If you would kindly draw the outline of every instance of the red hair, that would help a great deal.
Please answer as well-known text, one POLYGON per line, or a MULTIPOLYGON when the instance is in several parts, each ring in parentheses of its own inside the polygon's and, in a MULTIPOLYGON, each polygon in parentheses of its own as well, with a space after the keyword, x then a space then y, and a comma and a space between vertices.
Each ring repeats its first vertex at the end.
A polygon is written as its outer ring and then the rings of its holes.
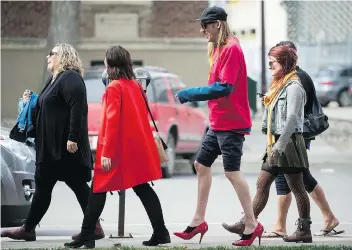
POLYGON ((298 57, 296 51, 288 46, 289 45, 280 45, 274 47, 270 49, 268 55, 274 57, 277 61, 282 67, 283 68, 279 74, 277 79, 280 79, 289 73, 296 68, 296 65, 298 57))

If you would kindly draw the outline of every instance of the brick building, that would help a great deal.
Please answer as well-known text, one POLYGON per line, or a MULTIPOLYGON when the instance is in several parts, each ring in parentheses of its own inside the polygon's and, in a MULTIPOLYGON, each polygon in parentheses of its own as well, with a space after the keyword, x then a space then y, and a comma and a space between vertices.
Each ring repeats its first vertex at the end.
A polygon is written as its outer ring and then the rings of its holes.
MULTIPOLYGON (((208 7, 208 1, 158 1, 144 0, 142 1, 95 1, 90 2, 84 1, 80 2, 77 17, 79 37, 76 46, 86 67, 99 63, 102 63, 105 51, 110 44, 119 44, 130 51, 133 59, 145 65, 152 65, 164 67, 180 75, 187 84, 191 86, 206 84, 208 67, 206 57, 206 43, 199 31, 199 24, 190 21, 198 17, 204 8, 208 7)), ((46 41, 48 34, 51 17, 52 1, 1 1, 2 73, 1 79, 2 83, 1 104, 2 118, 15 118, 17 114, 17 102, 24 89, 29 88, 39 92, 43 85, 43 76, 47 51, 46 41)), ((64 12, 61 18, 65 18, 64 12)))

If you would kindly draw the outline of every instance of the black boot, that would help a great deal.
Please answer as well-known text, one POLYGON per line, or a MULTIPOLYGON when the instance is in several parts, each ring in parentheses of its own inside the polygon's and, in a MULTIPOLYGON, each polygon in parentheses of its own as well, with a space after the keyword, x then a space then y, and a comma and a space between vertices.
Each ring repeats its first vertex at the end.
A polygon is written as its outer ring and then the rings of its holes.
POLYGON ((63 246, 73 248, 78 248, 84 245, 87 248, 95 248, 95 236, 94 231, 95 233, 96 224, 102 212, 105 205, 106 197, 106 193, 91 193, 87 207, 85 212, 80 234, 76 239, 69 243, 65 243, 63 246))
POLYGON ((134 187, 133 189, 137 195, 140 199, 147 213, 151 223, 153 230, 153 235, 149 241, 144 241, 142 245, 149 246, 156 246, 160 244, 166 244, 171 242, 170 236, 168 231, 165 226, 161 205, 158 197, 154 190, 150 186, 148 183, 146 183, 134 187))
POLYGON ((84 244, 85 248, 90 249, 95 248, 95 239, 94 232, 89 234, 87 233, 80 233, 72 242, 63 244, 65 247, 74 248, 79 248, 83 246, 84 244))
POLYGON ((171 243, 171 241, 169 233, 167 229, 165 227, 165 232, 163 233, 153 233, 153 234, 150 239, 151 240, 145 241, 144 240, 142 244, 145 246, 156 246, 160 244, 166 244, 171 243))

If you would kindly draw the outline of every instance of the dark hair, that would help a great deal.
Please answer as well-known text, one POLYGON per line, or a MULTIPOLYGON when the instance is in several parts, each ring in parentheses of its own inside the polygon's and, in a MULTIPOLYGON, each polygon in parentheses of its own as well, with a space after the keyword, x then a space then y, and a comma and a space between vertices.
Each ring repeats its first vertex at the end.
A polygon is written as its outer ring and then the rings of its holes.
POLYGON ((294 69, 295 69, 298 57, 297 58, 296 50, 292 48, 287 45, 280 45, 274 47, 270 49, 268 55, 274 57, 277 61, 283 68, 281 73, 279 74, 278 78, 282 78, 294 69))
POLYGON ((297 49, 294 43, 290 41, 282 41, 278 43, 278 45, 277 43, 275 47, 277 47, 283 45, 289 46, 291 48, 297 51, 297 49))
POLYGON ((107 50, 106 54, 107 72, 109 79, 113 80, 117 80, 121 78, 124 78, 130 80, 136 79, 133 69, 133 64, 131 59, 130 54, 127 50, 120 46, 112 46, 107 50))

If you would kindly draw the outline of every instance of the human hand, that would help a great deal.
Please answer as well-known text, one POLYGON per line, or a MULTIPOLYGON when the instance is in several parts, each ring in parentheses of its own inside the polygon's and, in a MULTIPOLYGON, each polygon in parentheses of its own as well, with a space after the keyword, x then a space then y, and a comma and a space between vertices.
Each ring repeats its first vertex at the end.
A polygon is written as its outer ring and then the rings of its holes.
POLYGON ((111 159, 106 157, 103 157, 102 155, 101 160, 101 164, 104 171, 109 171, 111 168, 111 159))
POLYGON ((187 99, 184 98, 184 93, 186 92, 185 88, 184 90, 182 90, 177 93, 176 92, 175 98, 178 102, 182 104, 188 101, 187 100, 187 99))
POLYGON ((261 100, 262 104, 264 104, 264 99, 266 95, 261 93, 257 93, 257 94, 261 100))
POLYGON ((67 142, 67 148, 68 152, 73 153, 74 153, 78 150, 78 146, 76 142, 73 142, 69 140, 67 142))
POLYGON ((272 148, 271 153, 270 153, 268 161, 269 165, 269 166, 273 167, 277 167, 278 165, 279 152, 278 151, 276 148, 272 148))
POLYGON ((25 90, 23 96, 23 103, 26 104, 29 100, 31 95, 31 91, 29 90, 25 90))

